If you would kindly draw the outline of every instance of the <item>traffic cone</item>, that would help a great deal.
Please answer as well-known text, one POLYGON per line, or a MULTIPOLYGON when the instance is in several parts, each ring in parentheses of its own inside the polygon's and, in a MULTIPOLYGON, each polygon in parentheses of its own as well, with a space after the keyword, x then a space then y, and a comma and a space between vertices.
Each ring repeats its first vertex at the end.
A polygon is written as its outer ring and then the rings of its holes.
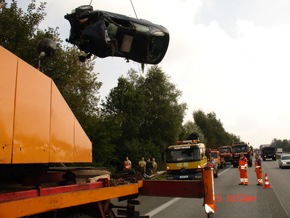
POLYGON ((271 188, 268 178, 268 176, 266 172, 265 175, 265 179, 264 188, 271 188))

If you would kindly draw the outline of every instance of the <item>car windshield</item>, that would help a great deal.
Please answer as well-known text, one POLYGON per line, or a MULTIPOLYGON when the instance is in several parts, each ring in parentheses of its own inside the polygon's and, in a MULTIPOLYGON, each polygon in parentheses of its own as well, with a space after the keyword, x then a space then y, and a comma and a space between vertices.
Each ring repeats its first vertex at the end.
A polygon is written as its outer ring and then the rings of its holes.
POLYGON ((224 153, 229 152, 229 149, 227 148, 221 148, 219 149, 221 153, 224 153))
POLYGON ((217 152, 211 152, 211 157, 216 158, 218 158, 217 152))
POLYGON ((273 151, 277 150, 273 147, 266 147, 264 148, 263 149, 263 150, 268 151, 273 151))
POLYGON ((281 160, 290 160, 290 156, 283 156, 282 155, 281 160))
POLYGON ((233 152, 239 153, 242 152, 247 152, 248 150, 247 146, 237 146, 233 147, 233 152))
POLYGON ((190 161, 199 161, 200 159, 200 153, 199 148, 190 148, 188 149, 181 149, 171 150, 167 150, 167 162, 173 162, 190 161))

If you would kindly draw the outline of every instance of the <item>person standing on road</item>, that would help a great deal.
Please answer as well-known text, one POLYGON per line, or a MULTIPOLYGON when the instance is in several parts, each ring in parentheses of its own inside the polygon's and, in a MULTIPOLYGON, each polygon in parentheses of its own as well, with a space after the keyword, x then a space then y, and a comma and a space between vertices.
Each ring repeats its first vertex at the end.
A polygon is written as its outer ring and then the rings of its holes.
POLYGON ((264 185, 263 184, 262 170, 261 159, 257 153, 255 156, 255 168, 256 176, 258 181, 257 185, 260 186, 264 185))
POLYGON ((247 158, 245 157, 243 152, 241 152, 241 155, 239 161, 239 165, 240 177, 240 181, 239 185, 248 185, 248 177, 247 170, 248 166, 247 162, 247 158))

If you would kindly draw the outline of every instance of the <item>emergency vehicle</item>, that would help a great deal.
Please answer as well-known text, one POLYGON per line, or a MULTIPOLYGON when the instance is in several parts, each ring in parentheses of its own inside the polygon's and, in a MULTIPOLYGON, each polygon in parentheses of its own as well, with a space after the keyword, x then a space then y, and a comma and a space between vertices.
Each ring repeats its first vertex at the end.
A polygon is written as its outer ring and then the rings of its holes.
MULTIPOLYGON (((104 169, 83 166, 92 162, 92 144, 51 78, 48 77, 16 56, 0 46, 0 143, 1 147, 0 158, 0 218, 31 217, 45 218, 49 217, 60 218, 116 218, 113 208, 118 208, 123 217, 135 218, 142 217, 135 209, 136 198, 141 195, 199 198, 204 198, 204 207, 208 217, 213 217, 215 209, 212 169, 206 168, 201 171, 202 181, 164 181, 144 180, 136 175, 131 175, 127 173, 115 175, 104 169), (127 206, 118 206, 111 203, 114 198, 127 201, 127 206), (75 167, 67 167, 66 164, 73 164, 75 167)), ((200 145, 199 150, 203 152, 204 147, 200 145)))
POLYGON ((202 179, 201 173, 207 162, 206 149, 205 145, 197 140, 185 140, 183 141, 177 141, 177 144, 169 146, 166 151, 166 164, 167 180, 193 179, 202 179))
POLYGON ((233 144, 232 146, 233 162, 232 160, 233 167, 238 167, 238 163, 241 153, 243 152, 245 157, 247 158, 248 162, 248 166, 251 167, 252 167, 253 162, 252 161, 253 152, 253 148, 249 145, 245 143, 236 143, 238 144, 233 144))
POLYGON ((228 163, 232 164, 233 155, 232 152, 232 147, 230 146, 222 146, 217 150, 219 150, 220 156, 224 158, 225 163, 228 163))

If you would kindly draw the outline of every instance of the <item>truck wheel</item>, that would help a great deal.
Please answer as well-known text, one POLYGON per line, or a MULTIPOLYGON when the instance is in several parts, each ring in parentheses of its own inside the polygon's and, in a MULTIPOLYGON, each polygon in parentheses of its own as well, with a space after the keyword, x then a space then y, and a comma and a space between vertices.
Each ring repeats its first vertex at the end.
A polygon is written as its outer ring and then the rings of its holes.
POLYGON ((69 218, 95 218, 93 216, 86 214, 80 213, 76 213, 78 214, 72 214, 66 217, 69 218))

